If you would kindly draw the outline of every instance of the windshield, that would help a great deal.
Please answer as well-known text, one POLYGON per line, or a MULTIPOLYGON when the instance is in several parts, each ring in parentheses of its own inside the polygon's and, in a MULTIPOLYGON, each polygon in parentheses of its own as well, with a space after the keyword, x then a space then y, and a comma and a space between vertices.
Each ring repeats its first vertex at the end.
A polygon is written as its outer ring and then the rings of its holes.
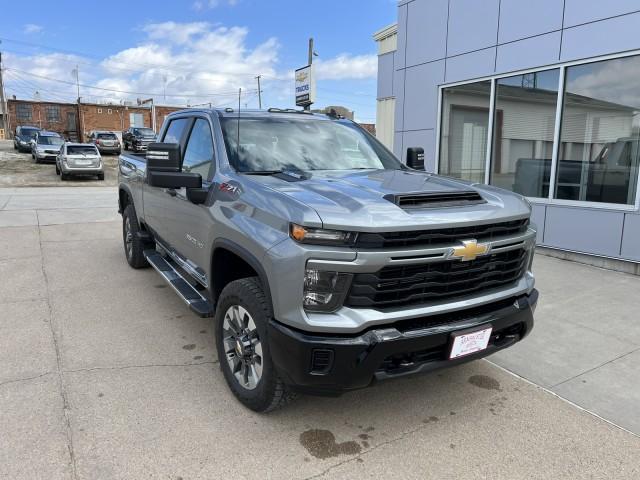
POLYGON ((65 141, 61 138, 56 136, 39 136, 38 139, 38 144, 43 145, 51 145, 58 146, 62 145, 65 141))
POLYGON ((290 170, 338 170, 361 169, 402 169, 402 164, 378 142, 351 122, 321 120, 313 118, 275 118, 271 117, 241 118, 226 117, 222 119, 222 128, 228 156, 232 166, 239 172, 252 172, 290 170), (238 122, 240 126, 240 147, 238 153, 238 122))
POLYGON ((87 146, 73 146, 69 145, 71 146, 67 146, 67 155, 96 155, 97 151, 95 147, 87 146))
POLYGON ((155 133, 152 129, 146 128, 137 128, 135 129, 134 130, 134 134, 138 135, 151 136, 155 135, 155 133))
POLYGON ((101 134, 97 134, 97 138, 100 139, 107 139, 112 140, 117 138, 115 134, 111 133, 99 133, 101 134))
POLYGON ((36 133, 40 130, 36 129, 29 129, 21 128, 19 136, 20 136, 24 138, 34 138, 36 133))

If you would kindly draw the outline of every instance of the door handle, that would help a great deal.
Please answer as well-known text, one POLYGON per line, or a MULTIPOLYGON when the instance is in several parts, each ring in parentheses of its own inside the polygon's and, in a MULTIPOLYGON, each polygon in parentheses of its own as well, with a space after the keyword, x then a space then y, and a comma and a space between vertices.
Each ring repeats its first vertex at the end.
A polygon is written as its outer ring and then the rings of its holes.
POLYGON ((177 194, 176 190, 172 188, 168 188, 164 190, 166 191, 165 192, 170 195, 170 196, 175 197, 177 194))

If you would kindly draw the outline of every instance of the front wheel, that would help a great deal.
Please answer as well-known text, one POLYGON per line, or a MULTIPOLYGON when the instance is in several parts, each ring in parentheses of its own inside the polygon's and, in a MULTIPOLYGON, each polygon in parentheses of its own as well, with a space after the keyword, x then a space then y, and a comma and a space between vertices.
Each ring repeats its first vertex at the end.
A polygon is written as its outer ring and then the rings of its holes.
POLYGON ((227 384, 237 399, 246 407, 257 412, 268 412, 281 406, 293 398, 293 394, 289 392, 276 371, 271 358, 267 338, 267 325, 272 316, 271 309, 265 296, 259 278, 251 277, 237 280, 230 283, 223 289, 216 307, 215 325, 216 331, 216 344, 219 362, 227 384))
POLYGON ((147 267, 148 263, 143 253, 144 249, 143 243, 138 234, 141 230, 137 218, 134 206, 130 203, 124 210, 122 215, 123 219, 123 241, 126 259, 131 267, 137 269, 147 267))

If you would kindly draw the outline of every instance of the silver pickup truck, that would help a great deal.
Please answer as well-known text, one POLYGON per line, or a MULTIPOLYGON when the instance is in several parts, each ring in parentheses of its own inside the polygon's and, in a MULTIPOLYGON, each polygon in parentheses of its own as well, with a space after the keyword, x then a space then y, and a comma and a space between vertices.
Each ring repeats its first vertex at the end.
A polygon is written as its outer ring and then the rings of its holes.
POLYGON ((157 143, 149 145, 146 156, 122 154, 119 160, 119 207, 122 214, 125 257, 133 268, 153 266, 197 315, 214 317, 217 351, 223 375, 236 398, 255 411, 273 410, 298 392, 335 395, 348 390, 366 387, 375 381, 430 371, 483 357, 519 342, 531 331, 538 295, 531 270, 536 232, 530 221, 530 206, 524 197, 489 186, 467 183, 420 171, 419 157, 411 155, 406 166, 373 137, 355 123, 335 115, 327 116, 292 110, 245 111, 192 109, 173 113, 166 118, 157 143))

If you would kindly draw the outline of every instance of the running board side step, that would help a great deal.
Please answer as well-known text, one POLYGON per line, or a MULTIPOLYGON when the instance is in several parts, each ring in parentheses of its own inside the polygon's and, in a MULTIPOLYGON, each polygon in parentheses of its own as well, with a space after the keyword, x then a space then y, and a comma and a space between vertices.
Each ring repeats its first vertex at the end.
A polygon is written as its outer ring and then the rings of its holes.
POLYGON ((163 278, 175 291, 178 295, 189 307, 196 314, 201 317, 210 317, 214 316, 215 307, 211 302, 201 295, 201 293, 192 286, 162 255, 155 250, 149 249, 143 252, 145 257, 148 262, 163 278))

